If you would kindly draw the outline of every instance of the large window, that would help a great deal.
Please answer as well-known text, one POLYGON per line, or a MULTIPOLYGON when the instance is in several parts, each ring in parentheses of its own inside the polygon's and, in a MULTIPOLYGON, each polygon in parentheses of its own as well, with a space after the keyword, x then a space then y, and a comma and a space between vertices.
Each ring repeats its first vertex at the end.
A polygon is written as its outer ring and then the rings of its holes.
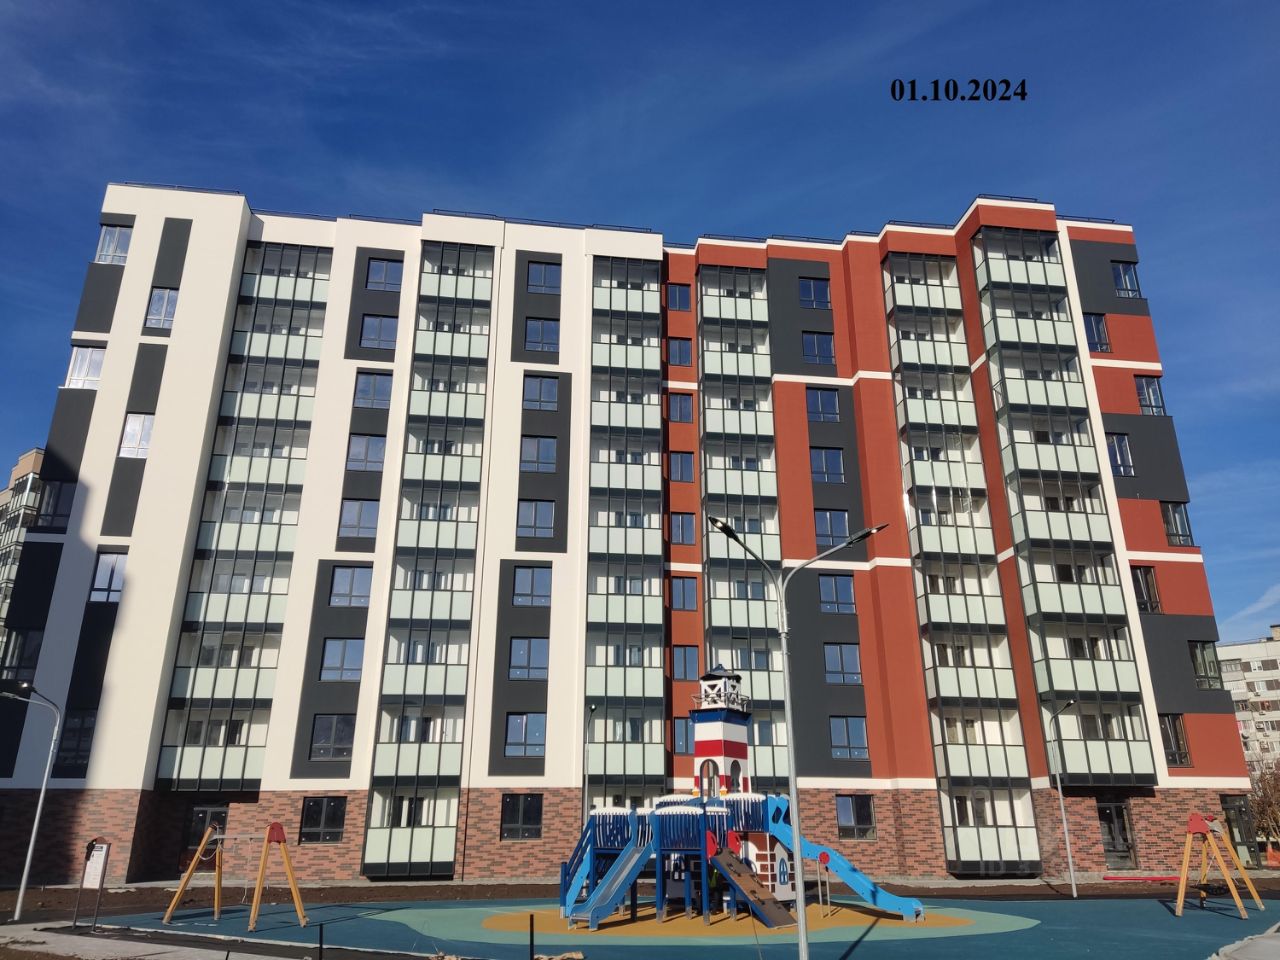
POLYGON ((693 577, 670 577, 671 587, 671 609, 676 610, 697 610, 697 579, 693 577))
POLYGON ((831 305, 830 296, 830 283, 828 279, 822 278, 799 278, 799 292, 800 304, 801 308, 818 309, 830 309, 831 305))
POLYGON ((178 296, 178 291, 174 289, 157 287, 152 289, 151 295, 144 323, 145 327, 163 329, 172 329, 178 296))
POLYGON ((669 466, 670 480, 674 482, 693 482, 693 455, 689 452, 671 452, 669 456, 669 466))
POLYGON ((303 802, 300 822, 299 843, 339 843, 343 837, 347 801, 345 797, 306 797, 303 802))
POLYGON ((93 582, 89 597, 90 602, 120 602, 124 581, 127 558, 127 553, 103 553, 98 555, 93 582))
POLYGON ((44 481, 42 485, 41 496, 34 525, 38 527, 65 528, 68 523, 77 484, 70 481, 44 481))
POLYGON ((667 283, 667 306, 669 310, 687 311, 691 309, 691 287, 687 284, 667 283))
POLYGON ((523 409, 554 411, 558 410, 558 392, 559 378, 526 374, 524 378, 523 399, 523 409))
POLYGON ((364 650, 364 638, 324 638, 322 661, 319 680, 327 682, 340 681, 353 682, 361 679, 364 650))
POLYGON ((1169 766, 1185 767, 1191 764, 1187 741, 1182 714, 1163 714, 1158 716, 1162 743, 1165 753, 1166 761, 1169 766))
POLYGON ((154 422, 154 414, 129 413, 126 416, 118 454, 120 458, 144 459, 148 457, 151 438, 154 422))
POLYGON ((366 288, 370 290, 377 290, 397 292, 401 290, 403 270, 403 262, 397 260, 371 259, 368 262, 366 281, 366 288))
POLYGON ((1084 323, 1088 348, 1092 352, 1111 352, 1111 347, 1106 322, 1105 314, 1088 313, 1084 315, 1084 323))
POLYGON ((557 441, 555 437, 522 436, 521 443, 520 470, 524 472, 543 472, 552 473, 556 471, 557 451, 557 441))
POLYGON ((675 680, 690 681, 695 681, 699 679, 700 675, 698 664, 698 647, 690 645, 678 645, 673 647, 673 676, 675 680))
POLYGON ((512 604, 518 606, 549 606, 551 597, 552 571, 551 567, 516 567, 514 571, 512 604))
POLYGON ((683 393, 670 393, 668 397, 668 419, 673 422, 693 422, 693 412, 692 395, 683 393))
POLYGON ((333 568, 329 606, 339 607, 368 607, 370 598, 372 577, 372 567, 356 567, 338 566, 333 568))
POLYGON ((102 225, 99 244, 95 256, 95 262, 99 263, 122 264, 126 262, 130 244, 132 228, 125 226, 114 226, 102 225))
POLYGON ((351 759, 354 737, 355 715, 331 715, 321 714, 314 717, 309 758, 314 761, 335 761, 351 759))
POLYGON ((549 638, 541 637, 513 637, 510 641, 508 678, 512 680, 547 680, 549 664, 549 638))
POLYGON ((377 349, 394 350, 396 346, 398 326, 398 318, 394 316, 370 315, 364 315, 362 319, 360 343, 361 347, 377 349))
POLYGON ((810 447, 812 481, 816 483, 845 483, 845 478, 842 448, 810 447))
POLYGON ((385 436, 352 434, 349 438, 346 466, 346 470, 375 472, 384 470, 386 443, 385 436))
POLYGON ((1189 645, 1197 686, 1201 689, 1223 689, 1223 684, 1220 665, 1216 652, 1216 644, 1212 641, 1192 641, 1189 645))
POLYGON ((871 840, 876 838, 873 797, 868 795, 837 795, 835 799, 838 836, 843 839, 871 840))
POLYGON ((672 366, 692 366, 692 348, 691 339, 671 337, 668 341, 668 363, 672 366))
POLYGON ((860 685, 862 681, 860 662, 860 648, 858 643, 829 643, 824 645, 825 681, 830 684, 845 685, 860 685))
POLYGON ((1160 599, 1157 587, 1154 567, 1148 566, 1133 566, 1131 568, 1138 608, 1140 612, 1149 613, 1161 613, 1160 599))
POLYGON ((850 537, 849 528, 848 511, 840 509, 814 509, 816 540, 818 547, 830 547, 842 543, 850 537))
POLYGON ((527 290, 531 293, 551 294, 556 295, 561 294, 561 264, 534 261, 528 263, 527 284, 527 290))
POLYGON ((97 389, 100 380, 102 367, 105 356, 105 348, 101 347, 73 346, 70 363, 63 387, 75 389, 97 389))
POLYGON ((1128 434, 1108 433, 1106 436, 1108 452, 1113 475, 1119 477, 1132 477, 1136 475, 1130 447, 1128 434))
POLYGON ((806 399, 808 420, 812 422, 840 422, 839 401, 839 395, 837 389, 829 388, 806 387, 806 399))
POLYGON ((505 757, 540 757, 545 755, 546 731, 546 713, 519 713, 507 715, 505 750, 505 757))
POLYGON ((546 500, 529 500, 523 499, 518 501, 517 522, 517 537, 550 538, 554 535, 555 502, 546 500))
POLYGON ((1194 542, 1192 536, 1186 504, 1179 502, 1162 502, 1161 506, 1164 525, 1169 545, 1184 546, 1193 546, 1194 542))
POLYGON ((825 613, 851 614, 855 612, 853 585, 853 577, 849 575, 819 575, 820 611, 825 613))
POLYGON ((65 716, 55 761, 55 776, 68 777, 83 777, 87 771, 96 723, 96 710, 68 710, 65 716))
POLYGON ((366 408, 388 409, 390 405, 392 378, 391 374, 371 373, 362 372, 357 374, 354 402, 354 406, 366 408))
POLYGON ((670 518, 670 540, 671 544, 690 545, 696 543, 695 526, 695 515, 691 513, 671 513, 670 518))
POLYGON ((693 724, 689 717, 675 717, 673 723, 674 755, 691 755, 694 749, 693 724))
POLYGON ((1136 263, 1128 262, 1112 261, 1112 269, 1116 296, 1126 298, 1141 298, 1141 294, 1136 269, 1136 263))
POLYGON ((802 337, 802 352, 804 363, 831 365, 835 364, 833 334, 818 332, 803 332, 802 337))
POLYGON ((379 515, 379 502, 375 500, 365 500, 343 499, 341 506, 340 523, 338 533, 339 537, 376 538, 379 515))
POLYGON ((830 717, 830 728, 831 754, 833 759, 854 760, 866 760, 869 756, 867 742, 865 717, 857 716, 853 717, 830 717))
POLYGON ((1166 412, 1165 402, 1163 397, 1160 377, 1136 376, 1135 383, 1141 413, 1145 415, 1164 416, 1166 412))
POLYGON ((501 829, 500 836, 502 840, 525 840, 542 838, 543 794, 503 794, 501 806, 501 829))
POLYGON ((525 337, 524 346, 527 351, 555 353, 559 351, 560 333, 560 320, 554 319, 526 318, 525 323, 525 337))

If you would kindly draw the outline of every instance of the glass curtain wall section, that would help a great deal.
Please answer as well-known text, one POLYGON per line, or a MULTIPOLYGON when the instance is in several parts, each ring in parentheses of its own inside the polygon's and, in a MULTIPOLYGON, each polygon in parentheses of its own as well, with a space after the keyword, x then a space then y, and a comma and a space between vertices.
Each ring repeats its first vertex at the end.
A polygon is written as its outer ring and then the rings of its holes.
MULTIPOLYGON (((765 270, 705 265, 699 269, 699 340, 703 360, 700 376, 703 515, 725 518, 766 562, 781 564, 766 275, 765 270)), ((783 669, 775 595, 758 564, 739 547, 718 534, 704 536, 706 662, 709 668, 719 665, 742 674, 742 692, 752 700, 753 722, 749 731, 750 761, 754 790, 782 789, 788 775, 785 748, 788 734, 783 719, 783 669)))
MULTIPOLYGON (((4 503, 0 503, 0 626, 7 617, 17 573, 22 547, 28 527, 36 523, 44 487, 38 476, 39 460, 35 469, 17 478, 11 487, 2 494, 4 503)), ((6 662, 6 644, 0 641, 0 670, 6 662)))
POLYGON ((451 877, 454 867, 467 674, 470 653, 481 468, 486 407, 494 248, 427 241, 423 246, 415 343, 389 611, 363 865, 366 876, 451 877))
POLYGON ((1002 470, 1009 497, 1015 549, 1037 685, 1053 762, 1062 765, 1064 783, 1106 786, 1154 784, 1154 759, 1142 715, 1142 695, 1115 558, 1075 332, 1057 233, 986 227, 972 241, 1001 449, 1002 470), (1060 715, 1061 742, 1048 718, 1069 699, 1079 704, 1060 715))
POLYGON ((595 256, 592 276, 592 385, 588 522, 586 705, 590 718, 587 733, 587 789, 592 806, 651 805, 666 789, 664 722, 666 717, 663 601, 664 579, 662 442, 660 262, 595 256))
POLYGON ((956 263, 954 258, 891 253, 882 264, 909 537, 912 549, 919 621, 946 858, 950 872, 987 874, 1037 872, 1040 864, 1025 752, 1001 593, 972 393, 956 263))
POLYGON ((157 772, 157 784, 176 790, 255 790, 260 782, 306 461, 331 262, 331 249, 250 242, 246 249, 233 331, 225 365, 220 406, 180 636, 175 659, 157 772))

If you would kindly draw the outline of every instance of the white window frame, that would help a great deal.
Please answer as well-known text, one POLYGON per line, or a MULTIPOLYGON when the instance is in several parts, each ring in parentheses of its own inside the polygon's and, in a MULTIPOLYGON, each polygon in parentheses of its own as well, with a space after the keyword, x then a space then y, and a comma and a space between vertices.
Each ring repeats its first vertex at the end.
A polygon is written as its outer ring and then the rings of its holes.
POLYGON ((126 416, 118 454, 120 458, 147 459, 154 423, 154 414, 128 413, 126 416))
POLYGON ((105 347, 73 345, 68 369, 63 388, 97 390, 101 377, 101 371, 105 356, 105 347))

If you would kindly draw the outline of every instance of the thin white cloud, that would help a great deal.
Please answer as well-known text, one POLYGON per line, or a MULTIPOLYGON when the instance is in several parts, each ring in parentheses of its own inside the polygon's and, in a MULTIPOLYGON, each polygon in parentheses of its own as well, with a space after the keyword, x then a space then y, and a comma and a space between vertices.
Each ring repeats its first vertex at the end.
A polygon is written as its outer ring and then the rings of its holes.
POLYGON ((1229 633, 1234 635, 1223 637, 1229 642, 1244 639, 1258 635, 1258 625, 1265 615, 1274 620, 1273 614, 1280 614, 1280 582, 1271 586, 1253 602, 1220 623, 1220 630, 1224 635, 1229 633))

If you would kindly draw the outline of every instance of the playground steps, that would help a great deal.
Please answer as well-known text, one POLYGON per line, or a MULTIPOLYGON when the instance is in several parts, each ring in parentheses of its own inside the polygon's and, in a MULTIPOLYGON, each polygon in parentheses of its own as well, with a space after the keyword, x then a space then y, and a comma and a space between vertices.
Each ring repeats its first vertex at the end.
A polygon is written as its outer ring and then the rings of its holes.
POLYGON ((709 860, 726 880, 746 898, 752 910, 765 926, 771 928, 792 925, 797 922, 792 914, 756 878, 747 865, 729 850, 722 850, 709 860))

